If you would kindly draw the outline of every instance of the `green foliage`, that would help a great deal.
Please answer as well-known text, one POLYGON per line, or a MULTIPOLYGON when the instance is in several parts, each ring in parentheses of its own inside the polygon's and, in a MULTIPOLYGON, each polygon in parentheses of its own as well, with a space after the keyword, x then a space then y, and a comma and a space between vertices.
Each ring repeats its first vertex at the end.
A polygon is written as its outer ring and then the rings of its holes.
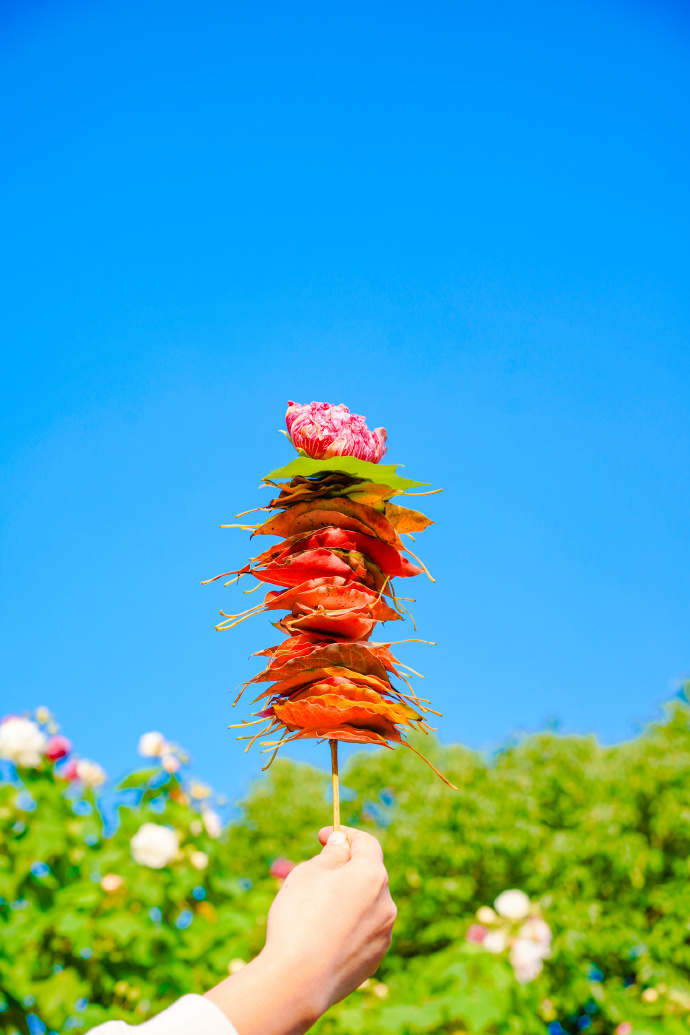
MULTIPOLYGON (((391 950, 374 979, 329 1012, 318 1025, 319 1035, 457 1035, 462 1032, 507 1035, 586 1030, 593 1034, 633 1030, 637 1035, 688 1032, 690 1001, 690 707, 674 701, 664 718, 634 741, 607 748, 590 739, 540 732, 486 760, 465 748, 425 741, 425 753, 460 787, 450 792, 408 751, 357 753, 344 773, 343 821, 373 831, 383 842, 399 916, 391 950), (553 930, 552 952, 538 978, 524 985, 517 982, 506 951, 494 955, 465 939, 478 910, 508 888, 523 889, 553 930)), ((123 794, 138 800, 119 806, 119 827, 109 838, 91 792, 80 798, 49 763, 19 771, 19 782, 0 784, 0 990, 5 1009, 0 1015, 0 1033, 27 1032, 27 1015, 36 1015, 53 1031, 83 1031, 108 1018, 145 1019, 188 991, 203 991, 226 975, 231 960, 249 960, 263 945, 267 912, 278 885, 268 870, 278 855, 299 862, 315 853, 315 833, 329 816, 327 773, 279 760, 243 803, 240 817, 215 840, 209 837, 181 781, 151 769, 129 777, 123 794), (129 841, 144 822, 173 826, 180 834, 178 856, 159 870, 136 864, 129 841), (108 890, 107 874, 123 879, 120 887, 108 890)))

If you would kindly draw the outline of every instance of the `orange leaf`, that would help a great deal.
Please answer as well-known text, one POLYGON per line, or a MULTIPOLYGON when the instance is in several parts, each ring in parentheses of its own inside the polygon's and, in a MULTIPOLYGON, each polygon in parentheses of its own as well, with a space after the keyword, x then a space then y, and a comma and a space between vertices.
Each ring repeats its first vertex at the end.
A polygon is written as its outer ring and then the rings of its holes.
POLYGON ((278 609, 291 610, 295 616, 316 611, 333 612, 335 616, 364 608, 368 609, 368 616, 380 621, 395 620, 401 617, 392 609, 372 590, 360 583, 336 576, 309 580, 297 586, 278 591, 269 592, 264 599, 264 605, 267 610, 278 609))
MULTIPOLYGON (((388 680, 376 676, 350 672, 348 669, 336 666, 326 666, 322 667, 315 667, 295 673, 277 681, 260 696, 283 695, 294 693, 295 689, 309 683, 319 683, 332 677, 343 681, 349 686, 361 684, 372 688, 380 693, 389 693, 394 692, 388 680)), ((256 681, 251 679, 250 683, 256 681)))
POLYGON ((418 511, 402 507, 396 504, 386 503, 383 509, 384 515, 397 532, 403 532, 410 533, 422 531, 434 523, 434 522, 418 511))
MULTIPOLYGON (((259 682, 285 679, 294 673, 303 672, 319 667, 339 666, 351 672, 376 676, 382 680, 386 680, 386 667, 366 643, 333 643, 325 642, 301 645, 292 649, 300 653, 289 654, 286 649, 275 655, 272 663, 263 671, 253 678, 251 682, 259 682)), ((288 639, 283 643, 288 644, 292 641, 288 639)))
POLYGON ((331 739, 343 742, 362 743, 370 743, 385 747, 389 747, 386 741, 390 740, 395 742, 402 743, 401 735, 393 728, 384 736, 372 730, 358 729, 344 724, 337 727, 315 727, 311 729, 303 729, 293 735, 293 739, 331 739))
POLYGON ((396 731, 394 723, 411 724, 404 716, 397 715, 393 705, 352 701, 346 698, 332 694, 301 700, 288 699, 274 704, 273 711, 275 715, 291 732, 297 729, 324 728, 336 728, 344 724, 351 725, 358 729, 372 730, 386 737, 396 731))
POLYGON ((344 614, 330 615, 326 612, 322 611, 296 616, 285 616, 275 627, 291 636, 297 633, 312 633, 320 637, 339 638, 344 641, 364 640, 370 636, 378 620, 371 617, 365 609, 344 614))

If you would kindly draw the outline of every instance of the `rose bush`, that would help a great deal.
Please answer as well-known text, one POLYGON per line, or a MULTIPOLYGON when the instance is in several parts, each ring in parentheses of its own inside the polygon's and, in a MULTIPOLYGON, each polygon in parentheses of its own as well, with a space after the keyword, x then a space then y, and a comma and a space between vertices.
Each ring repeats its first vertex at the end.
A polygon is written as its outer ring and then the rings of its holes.
MULTIPOLYGON (((557 1035, 586 1031, 596 1035, 681 1035, 690 1015, 690 810, 690 708, 676 700, 665 717, 632 742, 604 748, 593 739, 541 733, 508 747, 489 761, 461 747, 431 746, 431 754, 461 789, 452 794, 400 752, 359 753, 343 769, 343 820, 373 831, 382 839, 399 914, 392 948, 376 976, 318 1022, 320 1035, 480 1035, 557 1035)), ((114 786, 67 778, 71 756, 54 761, 47 745, 58 732, 44 710, 9 728, 0 740, 4 768, 0 782, 0 1032, 82 1032, 110 1017, 141 1021, 185 992, 204 989, 252 959, 263 943, 267 910, 277 887, 292 865, 315 853, 315 832, 329 816, 327 773, 283 760, 258 782, 230 825, 214 824, 203 813, 223 808, 209 787, 187 776, 185 752, 164 740, 143 756, 153 763, 114 786), (173 775, 160 764, 167 753, 181 763, 173 775)))
POLYGON ((472 924, 467 933, 468 941, 482 946, 488 952, 499 954, 510 948, 509 959, 517 980, 522 984, 530 983, 541 973, 544 959, 549 956, 552 937, 551 929, 541 916, 540 908, 532 904, 526 894, 516 888, 501 893, 495 900, 495 910, 483 905, 477 912, 477 919, 481 922, 472 924))
POLYGON ((41 764, 44 749, 47 743, 47 738, 45 734, 34 721, 26 717, 8 716, 0 724, 0 758, 6 759, 24 767, 35 767, 41 764))

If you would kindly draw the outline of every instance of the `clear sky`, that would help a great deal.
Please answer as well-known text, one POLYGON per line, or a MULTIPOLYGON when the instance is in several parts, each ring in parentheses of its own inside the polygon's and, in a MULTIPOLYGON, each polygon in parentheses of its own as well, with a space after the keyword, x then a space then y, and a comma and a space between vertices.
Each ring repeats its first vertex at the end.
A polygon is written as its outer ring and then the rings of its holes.
MULTIPOLYGON (((662 2, 317 2, 101 0, 98 4, 21 1, 0 9, 2 390, 2 530, 1 671, 3 711, 50 705, 79 750, 117 775, 134 762, 138 733, 157 728, 192 750, 197 773, 234 796, 258 770, 260 755, 243 755, 225 726, 237 720, 229 692, 257 669, 249 653, 277 640, 263 615, 223 634, 213 631, 219 608, 241 610, 242 592, 199 581, 243 563, 250 549, 246 534, 217 527, 260 501, 259 477, 293 454, 280 429, 287 399, 343 402, 389 432, 389 459, 446 491, 426 503, 437 524, 417 541, 437 584, 416 579, 418 634, 439 644, 400 648, 403 660, 426 673, 425 688, 443 712, 441 736, 484 748, 557 717, 564 728, 619 741, 652 717, 690 666, 688 567, 690 398, 689 187, 690 27, 686 8, 662 2)), ((326 748, 307 745, 297 755, 326 763, 326 748)))

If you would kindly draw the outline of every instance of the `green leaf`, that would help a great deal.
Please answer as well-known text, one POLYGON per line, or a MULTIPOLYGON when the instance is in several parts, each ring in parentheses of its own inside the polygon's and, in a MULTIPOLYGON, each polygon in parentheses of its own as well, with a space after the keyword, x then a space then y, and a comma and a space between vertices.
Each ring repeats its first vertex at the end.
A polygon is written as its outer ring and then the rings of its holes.
POLYGON ((139 770, 129 775, 117 784, 117 790, 145 786, 160 770, 157 768, 151 768, 149 769, 139 770))
POLYGON ((443 1014, 442 1005, 438 1001, 421 1005, 410 1005, 392 1006, 382 1010, 378 1022, 379 1029, 396 1034, 402 1030, 427 1031, 437 1028, 443 1014))
POLYGON ((509 999, 507 995, 502 995, 492 990, 478 988, 472 992, 467 994, 460 993, 439 999, 435 1002, 440 1006, 447 1009, 449 1018, 455 1020, 460 1018, 470 1025, 471 1030, 479 1032, 484 1030, 491 1023, 499 1020, 506 1012, 509 1005, 509 999))
POLYGON ((143 934, 145 930, 145 926, 143 921, 126 913, 123 913, 118 915, 107 917, 100 922, 99 929, 100 934, 111 934, 119 944, 125 944, 131 940, 134 936, 143 934))
POLYGON ((407 489, 431 484, 411 480, 397 475, 396 470, 399 465, 395 464, 384 465, 372 463, 348 456, 343 456, 323 460, 301 457, 292 461, 287 465, 271 472, 265 477, 272 480, 284 478, 289 480, 298 475, 309 477, 328 472, 339 471, 372 483, 387 485, 401 492, 407 489))

